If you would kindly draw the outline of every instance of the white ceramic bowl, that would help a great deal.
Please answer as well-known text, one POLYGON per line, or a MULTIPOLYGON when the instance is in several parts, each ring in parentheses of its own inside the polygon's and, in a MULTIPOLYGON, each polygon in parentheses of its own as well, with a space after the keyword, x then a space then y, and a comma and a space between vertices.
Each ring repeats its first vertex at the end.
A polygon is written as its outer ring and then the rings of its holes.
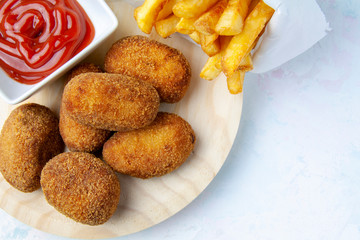
POLYGON ((38 83, 31 85, 22 84, 12 79, 0 68, 0 95, 8 104, 16 104, 26 99, 45 85, 57 79, 73 67, 87 56, 112 33, 114 32, 118 25, 118 20, 104 0, 78 0, 78 1, 88 15, 94 25, 95 33, 94 39, 89 45, 67 62, 50 75, 38 83))

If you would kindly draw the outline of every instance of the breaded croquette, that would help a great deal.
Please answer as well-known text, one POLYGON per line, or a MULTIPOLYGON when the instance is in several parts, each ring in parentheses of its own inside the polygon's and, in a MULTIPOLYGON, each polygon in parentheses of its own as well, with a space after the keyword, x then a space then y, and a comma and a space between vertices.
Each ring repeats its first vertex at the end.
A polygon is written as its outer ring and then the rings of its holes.
POLYGON ((63 108, 66 114, 79 123, 100 129, 104 129, 112 131, 120 131, 141 128, 151 123, 155 118, 159 108, 160 102, 159 96, 155 88, 148 83, 139 80, 135 78, 119 74, 97 73, 83 73, 73 78, 65 87, 62 100, 63 108))
POLYGON ((70 70, 70 71, 68 74, 66 83, 69 81, 74 77, 81 74, 82 73, 95 72, 99 73, 103 72, 103 71, 100 66, 97 65, 93 63, 89 63, 85 62, 86 63, 81 63, 76 66, 70 70))
POLYGON ((104 67, 106 72, 113 73, 119 73, 139 78, 150 83, 156 88, 160 96, 162 102, 173 103, 180 101, 184 96, 190 84, 191 76, 191 69, 188 61, 180 51, 169 46, 143 36, 130 36, 121 39, 114 43, 107 53, 105 59, 104 67))
POLYGON ((127 132, 117 132, 104 144, 103 151, 103 158, 115 171, 135 177, 142 178, 149 178, 166 174, 178 168, 190 155, 194 148, 196 138, 194 132, 189 123, 177 115, 171 113, 159 112, 155 120, 148 126, 144 128, 127 132))
MULTIPOLYGON (((60 133, 63 139, 65 144, 69 149, 71 151, 94 152, 100 149, 104 143, 111 135, 111 131, 106 130, 102 129, 97 129, 87 125, 81 124, 74 120, 65 113, 62 106, 60 106, 60 112, 59 125, 60 133)), ((68 77, 68 81, 77 76, 83 73, 94 72, 100 73, 104 71, 99 66, 92 63, 81 63, 75 67, 69 72, 68 77)))
POLYGON ((60 133, 66 146, 68 147, 70 151, 89 152, 95 152, 101 148, 105 142, 111 135, 111 131, 100 129, 93 128, 93 127, 81 124, 74 120, 65 113, 64 112, 62 107, 60 107, 60 112, 59 127, 60 133))
POLYGON ((77 152, 67 152, 58 155, 50 160, 45 166, 41 174, 41 184, 46 200, 57 210, 66 216, 81 223, 91 225, 99 225, 105 223, 112 216, 116 209, 120 198, 120 183, 114 171, 100 159, 89 153, 77 152))
POLYGON ((33 103, 28 103, 20 106, 13 110, 5 122, 2 129, 0 137, 0 170, 7 182, 17 189, 24 192, 30 192, 34 191, 40 187, 40 177, 41 171, 46 162, 56 155, 60 153, 64 150, 64 144, 59 133, 58 123, 58 119, 54 113, 47 107, 33 103))

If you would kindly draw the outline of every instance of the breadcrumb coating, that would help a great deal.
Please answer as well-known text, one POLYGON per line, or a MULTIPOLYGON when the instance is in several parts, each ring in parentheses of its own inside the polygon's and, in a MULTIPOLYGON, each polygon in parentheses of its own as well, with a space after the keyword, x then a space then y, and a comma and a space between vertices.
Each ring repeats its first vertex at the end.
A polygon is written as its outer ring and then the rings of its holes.
POLYGON ((91 225, 99 225, 104 223, 109 220, 116 210, 120 197, 120 183, 114 171, 100 159, 89 153, 77 152, 67 152, 58 155, 50 160, 43 169, 41 176, 41 184, 45 197, 49 204, 61 213, 74 220, 81 223, 91 225))
POLYGON ((70 151, 87 152, 95 152, 101 149, 106 140, 110 137, 112 132, 107 130, 93 128, 93 127, 81 124, 74 120, 65 113, 62 107, 60 107, 60 112, 59 127, 60 133, 65 144, 69 149, 70 151))
POLYGON ((144 128, 127 132, 117 132, 104 144, 103 151, 103 158, 115 171, 135 177, 142 178, 149 178, 166 174, 174 170, 184 163, 194 149, 196 139, 195 134, 189 123, 177 115, 172 113, 159 112, 155 120, 148 126, 144 128))
POLYGON ((178 50, 144 36, 138 36, 137 35, 123 38, 114 43, 105 56, 104 65, 105 71, 111 73, 119 73, 136 77, 148 82, 154 86, 159 93, 162 102, 173 103, 180 101, 184 96, 190 84, 191 76, 191 71, 190 64, 182 53, 178 50))
POLYGON ((143 127, 151 123, 155 118, 159 108, 160 102, 159 96, 155 88, 148 83, 139 80, 135 78, 119 74, 99 73, 83 73, 73 78, 65 87, 62 100, 64 110, 68 116, 80 123, 89 126, 100 129, 104 129, 112 131, 121 131, 131 129, 135 129, 143 127))
MULTIPOLYGON (((70 151, 95 152, 101 149, 104 143, 111 135, 111 131, 100 129, 95 128, 80 123, 74 120, 65 113, 61 104, 60 108, 60 112, 59 125, 60 133, 63 139, 65 144, 69 149, 70 151)), ((81 63, 75 67, 69 72, 68 77, 66 84, 73 78, 83 73, 94 72, 100 73, 104 71, 99 66, 92 63, 81 63)))
POLYGON ((81 74, 81 73, 85 73, 92 72, 99 73, 103 72, 103 71, 100 66, 97 65, 93 63, 84 62, 79 64, 70 70, 68 74, 66 83, 68 82, 74 77, 81 74))
POLYGON ((64 150, 64 144, 59 133, 58 123, 58 119, 54 113, 47 107, 33 103, 21 105, 12 111, 3 126, 0 137, 0 170, 5 179, 13 186, 19 190, 25 192, 30 192, 34 191, 40 187, 40 175, 43 167, 47 161, 64 150))

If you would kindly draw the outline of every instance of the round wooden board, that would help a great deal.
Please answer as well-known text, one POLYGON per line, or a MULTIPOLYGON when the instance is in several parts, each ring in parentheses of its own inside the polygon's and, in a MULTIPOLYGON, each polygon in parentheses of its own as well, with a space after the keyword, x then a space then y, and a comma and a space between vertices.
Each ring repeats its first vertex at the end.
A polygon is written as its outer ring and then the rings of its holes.
MULTIPOLYGON (((177 113, 191 124, 197 136, 197 142, 193 153, 185 163, 175 171, 162 177, 145 180, 119 175, 122 191, 117 211, 109 221, 99 226, 88 226, 75 222, 59 213, 47 203, 40 189, 32 193, 23 193, 13 188, 0 176, 0 207, 22 222, 45 232, 67 237, 92 239, 118 237, 139 231, 152 226, 168 218, 185 207, 200 194, 216 175, 226 159, 236 136, 240 120, 242 107, 242 94, 232 95, 227 91, 226 78, 222 75, 210 82, 200 78, 199 74, 207 58, 199 46, 176 34, 167 39, 161 39, 155 32, 148 37, 155 39, 182 51, 191 64, 192 70, 192 80, 191 85, 184 99, 176 104, 162 104, 160 110, 177 113)), ((114 42, 124 36, 142 34, 138 28, 133 17, 133 8, 125 2, 120 0, 108 0, 107 2, 119 19, 119 27, 111 37, 86 59, 87 62, 92 62, 102 65, 105 53, 114 42)), ((64 79, 59 79, 41 90, 24 102, 35 102, 47 106, 58 114, 63 89, 64 79)), ((9 105, 0 100, 0 124, 2 125, 10 113, 17 105, 9 105)))

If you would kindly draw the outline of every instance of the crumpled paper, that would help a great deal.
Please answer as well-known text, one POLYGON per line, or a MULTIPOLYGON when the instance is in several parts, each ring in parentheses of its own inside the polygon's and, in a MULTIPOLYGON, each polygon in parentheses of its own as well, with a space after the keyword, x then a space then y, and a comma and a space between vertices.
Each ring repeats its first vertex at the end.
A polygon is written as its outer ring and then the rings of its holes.
POLYGON ((304 52, 325 36, 330 29, 324 15, 315 0, 265 0, 263 1, 276 10, 268 24, 265 32, 261 40, 256 47, 254 52, 253 59, 254 69, 251 71, 255 73, 260 73, 268 71, 277 67, 297 56, 304 52))
MULTIPOLYGON (((268 24, 266 30, 254 50, 253 55, 253 61, 254 69, 250 72, 257 73, 261 73, 266 72, 278 67, 304 52, 325 36, 330 29, 329 24, 320 8, 315 0, 265 0, 263 1, 276 10, 268 24)), ((143 2, 143 0, 126 0, 134 7, 140 6, 143 2)))

